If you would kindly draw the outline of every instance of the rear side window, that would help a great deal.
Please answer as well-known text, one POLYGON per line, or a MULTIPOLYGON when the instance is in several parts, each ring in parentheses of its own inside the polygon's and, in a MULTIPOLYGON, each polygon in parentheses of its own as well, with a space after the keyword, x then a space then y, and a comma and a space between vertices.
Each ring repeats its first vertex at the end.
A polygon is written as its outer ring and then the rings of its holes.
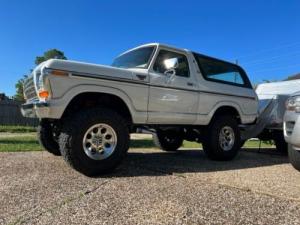
POLYGON ((164 62, 165 60, 170 59, 177 59, 178 63, 177 69, 176 67, 175 70, 175 75, 183 77, 189 77, 189 66, 187 58, 185 55, 178 53, 165 50, 160 50, 160 51, 155 61, 153 68, 153 70, 159 73, 165 73, 167 70, 166 66, 164 62))
POLYGON ((205 79, 212 81, 238 86, 245 87, 250 87, 251 85, 245 73, 239 66, 219 60, 204 56, 196 54, 194 54, 200 69, 205 79))

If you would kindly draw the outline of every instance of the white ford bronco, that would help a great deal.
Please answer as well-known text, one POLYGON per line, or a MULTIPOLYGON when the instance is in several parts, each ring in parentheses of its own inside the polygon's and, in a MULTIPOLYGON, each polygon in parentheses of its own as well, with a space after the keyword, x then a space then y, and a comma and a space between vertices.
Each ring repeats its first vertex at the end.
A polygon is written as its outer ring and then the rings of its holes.
POLYGON ((40 142, 45 149, 56 155, 62 155, 67 162, 75 169, 87 175, 92 176, 110 171, 120 164, 129 147, 129 134, 135 132, 139 129, 145 129, 155 133, 154 137, 155 141, 164 151, 176 151, 182 144, 183 140, 201 142, 206 155, 210 158, 216 160, 229 160, 235 157, 241 146, 240 126, 255 123, 258 115, 258 103, 257 96, 244 70, 237 65, 190 51, 159 44, 147 44, 130 50, 118 56, 113 62, 111 66, 98 65, 66 60, 51 59, 36 67, 31 76, 24 82, 24 94, 27 101, 22 107, 22 114, 27 117, 37 117, 41 120, 38 132, 40 142))

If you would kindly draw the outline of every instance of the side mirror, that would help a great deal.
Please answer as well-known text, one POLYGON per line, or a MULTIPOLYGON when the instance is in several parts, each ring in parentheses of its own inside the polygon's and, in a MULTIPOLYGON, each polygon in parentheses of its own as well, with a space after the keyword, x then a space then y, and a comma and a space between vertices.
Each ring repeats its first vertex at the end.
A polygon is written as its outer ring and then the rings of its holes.
POLYGON ((165 58, 164 63, 166 70, 176 69, 177 68, 179 63, 178 62, 178 58, 169 58, 171 59, 166 59, 165 58))
POLYGON ((172 58, 164 60, 164 63, 166 70, 164 73, 164 74, 169 75, 174 75, 176 74, 176 70, 174 69, 178 68, 178 59, 176 58, 172 58))

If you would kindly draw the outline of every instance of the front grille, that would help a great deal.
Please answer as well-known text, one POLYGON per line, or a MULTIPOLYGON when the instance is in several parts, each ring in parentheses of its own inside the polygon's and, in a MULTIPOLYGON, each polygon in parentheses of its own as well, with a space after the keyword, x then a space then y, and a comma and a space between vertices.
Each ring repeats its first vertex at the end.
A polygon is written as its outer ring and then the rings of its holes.
POLYGON ((29 76, 24 82, 24 95, 26 99, 26 100, 30 100, 37 99, 37 94, 35 88, 34 82, 33 75, 29 76))

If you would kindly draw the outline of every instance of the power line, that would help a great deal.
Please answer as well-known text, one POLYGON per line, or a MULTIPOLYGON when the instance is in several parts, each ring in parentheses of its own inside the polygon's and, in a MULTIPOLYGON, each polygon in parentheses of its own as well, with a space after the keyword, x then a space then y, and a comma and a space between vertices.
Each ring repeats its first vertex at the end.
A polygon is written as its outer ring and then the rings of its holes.
POLYGON ((272 68, 271 69, 257 70, 251 71, 251 73, 258 73, 262 72, 275 71, 284 69, 288 68, 292 68, 299 67, 300 70, 300 64, 296 64, 294 65, 282 67, 272 68))
POLYGON ((286 54, 284 54, 276 56, 270 57, 267 59, 254 60, 246 62, 247 63, 241 63, 244 65, 257 65, 257 64, 259 65, 260 63, 273 62, 285 57, 287 57, 296 56, 300 54, 300 51, 295 51, 297 52, 286 54))
POLYGON ((241 65, 248 70, 256 70, 267 69, 271 69, 279 67, 289 67, 293 66, 298 63, 299 63, 299 60, 297 59, 293 59, 295 60, 288 60, 290 61, 283 60, 280 62, 271 62, 255 65, 249 66, 247 66, 241 65), (273 64, 270 64, 271 63, 273 64))
POLYGON ((260 50, 256 52, 251 54, 252 53, 244 55, 234 58, 239 60, 241 60, 239 59, 252 57, 255 56, 263 54, 261 53, 271 52, 275 50, 277 50, 287 48, 293 47, 299 45, 300 45, 300 41, 296 42, 290 44, 286 44, 280 45, 276 47, 267 49, 260 50))

